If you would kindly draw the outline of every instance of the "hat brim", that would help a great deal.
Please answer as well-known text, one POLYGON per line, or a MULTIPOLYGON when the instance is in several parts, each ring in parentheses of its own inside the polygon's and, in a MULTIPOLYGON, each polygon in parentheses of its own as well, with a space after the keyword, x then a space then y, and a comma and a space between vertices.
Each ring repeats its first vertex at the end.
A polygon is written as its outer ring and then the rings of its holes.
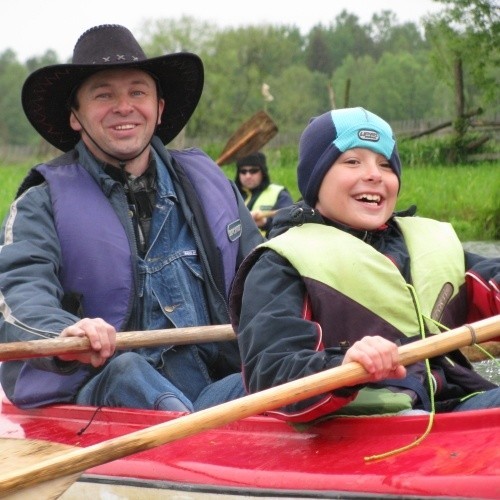
POLYGON ((132 63, 120 64, 87 65, 67 64, 49 66, 35 71, 25 81, 22 91, 22 105, 27 118, 40 135, 52 145, 65 152, 73 148, 80 138, 80 134, 71 129, 69 122, 69 99, 74 88, 82 83, 85 79, 98 71, 123 67, 143 70, 155 76, 158 80, 165 103, 160 125, 156 128, 156 135, 166 144, 175 138, 185 126, 196 108, 202 93, 204 78, 203 63, 197 55, 190 53, 175 53, 132 63))

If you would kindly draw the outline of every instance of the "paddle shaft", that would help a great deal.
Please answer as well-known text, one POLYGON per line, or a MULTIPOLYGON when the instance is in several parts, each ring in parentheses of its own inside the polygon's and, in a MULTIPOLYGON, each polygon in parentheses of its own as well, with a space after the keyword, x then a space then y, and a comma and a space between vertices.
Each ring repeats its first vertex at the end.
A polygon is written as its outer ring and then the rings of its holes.
MULTIPOLYGON (((203 431, 223 426, 240 419, 275 409, 294 402, 328 392, 341 387, 362 383, 368 380, 368 374, 359 363, 351 362, 344 365, 334 368, 197 412, 182 417, 84 448, 76 448, 60 455, 0 476, 0 495, 10 493, 57 478, 85 471, 89 468, 141 451, 147 450, 203 431)), ((399 347, 400 364, 408 365, 427 358, 444 354, 452 350, 474 343, 483 342, 500 335, 500 315, 492 317, 399 347)))
MULTIPOLYGON (((179 328, 144 331, 118 332, 116 340, 116 350, 122 350, 163 345, 176 345, 235 340, 236 336, 230 324, 224 325, 215 325, 179 328)), ((85 352, 90 350, 90 343, 86 337, 59 337, 57 338, 0 344, 0 361, 16 360, 65 354, 71 354, 85 352)))

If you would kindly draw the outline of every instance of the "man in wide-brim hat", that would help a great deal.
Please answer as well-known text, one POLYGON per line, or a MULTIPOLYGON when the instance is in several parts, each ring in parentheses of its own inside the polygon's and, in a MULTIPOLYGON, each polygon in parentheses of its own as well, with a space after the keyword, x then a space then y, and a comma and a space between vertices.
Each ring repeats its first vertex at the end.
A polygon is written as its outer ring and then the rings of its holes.
POLYGON ((65 153, 56 159, 36 166, 22 183, 0 236, 0 304, 4 319, 0 324, 0 340, 6 342, 57 336, 85 336, 90 340, 91 352, 1 364, 1 383, 8 397, 19 407, 28 408, 61 402, 91 405, 119 406, 191 412, 244 395, 236 342, 214 342, 197 345, 165 346, 115 353, 116 331, 161 329, 228 323, 227 293, 239 263, 262 239, 235 186, 206 154, 199 150, 171 151, 163 146, 174 138, 187 123, 201 96, 203 84, 203 64, 195 54, 179 53, 148 59, 130 31, 119 25, 100 25, 86 31, 75 44, 72 63, 45 67, 29 75, 22 89, 22 103, 27 117, 42 137, 65 153))
POLYGON ((75 98, 79 87, 91 76, 105 69, 132 68, 143 71, 151 76, 155 81, 159 95, 158 121, 155 133, 165 145, 174 138, 186 124, 197 106, 202 92, 204 78, 203 63, 197 55, 189 53, 176 53, 148 59, 130 31, 122 27, 114 25, 104 25, 90 29, 83 34, 75 45, 72 63, 45 67, 34 72, 27 78, 22 91, 22 102, 25 113, 30 122, 43 138, 60 150, 67 151, 73 148, 80 138, 80 132, 72 127, 69 120, 70 114, 75 112, 75 98))

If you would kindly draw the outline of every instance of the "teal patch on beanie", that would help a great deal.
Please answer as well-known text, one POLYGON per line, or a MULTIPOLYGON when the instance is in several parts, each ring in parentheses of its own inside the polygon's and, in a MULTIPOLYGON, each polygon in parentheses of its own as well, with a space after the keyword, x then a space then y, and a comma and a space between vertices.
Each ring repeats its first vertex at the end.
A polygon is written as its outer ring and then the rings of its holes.
POLYGON ((333 122, 337 133, 337 137, 333 142, 341 152, 356 148, 366 148, 383 155, 388 159, 390 159, 394 149, 395 143, 393 136, 392 130, 386 122, 376 115, 361 108, 337 110, 331 112, 333 122))

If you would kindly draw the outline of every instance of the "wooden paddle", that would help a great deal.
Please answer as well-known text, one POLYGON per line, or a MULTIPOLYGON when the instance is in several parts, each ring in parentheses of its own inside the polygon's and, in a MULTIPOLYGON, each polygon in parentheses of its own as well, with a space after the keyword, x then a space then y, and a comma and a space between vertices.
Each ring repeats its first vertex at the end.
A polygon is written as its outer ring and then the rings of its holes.
MULTIPOLYGON (((163 345, 176 345, 234 340, 236 336, 231 325, 214 325, 156 330, 121 332, 117 333, 116 344, 116 350, 122 350, 163 345)), ((73 337, 62 338, 58 338, 25 341, 0 344, 0 361, 6 361, 84 352, 90 350, 90 344, 87 338, 73 337)))
POLYGON ((248 120, 231 136, 216 163, 220 166, 230 163, 249 154, 257 151, 276 135, 278 128, 272 119, 265 111, 261 110, 255 114, 248 120))
MULTIPOLYGON (((0 496, 10 494, 27 495, 24 489, 66 477, 66 482, 63 487, 59 481, 58 488, 69 487, 76 479, 76 475, 92 467, 214 428, 220 427, 243 418, 269 411, 297 401, 334 390, 341 387, 362 383, 368 380, 368 374, 361 365, 354 361, 341 366, 222 404, 163 423, 84 448, 74 447, 68 451, 65 446, 62 450, 58 444, 56 452, 47 458, 34 457, 37 462, 24 466, 17 462, 11 471, 0 472, 0 496)), ((399 348, 400 362, 405 366, 427 358, 444 354, 450 351, 472 343, 483 342, 500 335, 500 315, 492 317, 405 345, 399 348)))

